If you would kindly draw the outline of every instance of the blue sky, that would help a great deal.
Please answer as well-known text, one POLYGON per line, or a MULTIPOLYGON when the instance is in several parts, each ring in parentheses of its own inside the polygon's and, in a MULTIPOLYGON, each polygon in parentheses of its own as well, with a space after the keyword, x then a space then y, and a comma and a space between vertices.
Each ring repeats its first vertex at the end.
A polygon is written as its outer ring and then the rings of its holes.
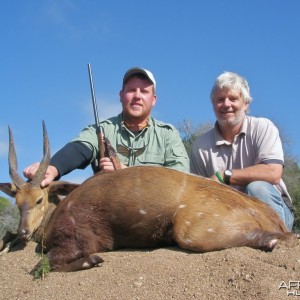
MULTIPOLYGON (((1 182, 9 181, 7 157, 8 147, 8 124, 13 130, 20 174, 25 166, 42 159, 42 119, 47 125, 52 155, 72 138, 86 125, 94 121, 89 83, 87 64, 91 63, 100 119, 115 115, 120 112, 119 93, 124 72, 130 67, 141 66, 151 70, 156 78, 158 101, 153 112, 155 118, 178 125, 187 119, 195 126, 215 120, 209 98, 210 90, 215 78, 224 71, 238 72, 249 81, 253 100, 250 109, 250 115, 268 117, 278 126, 283 137, 291 142, 288 152, 300 159, 298 92, 300 61, 299 57, 300 49, 300 1, 296 0, 243 0, 200 0, 172 1, 164 0, 140 1, 54 0, 18 1, 1 1, 0 20, 1 41, 0 96, 1 101, 0 136, 0 158, 1 182)), ((75 171, 63 179, 79 182, 92 174, 89 168, 84 171, 75 171)))

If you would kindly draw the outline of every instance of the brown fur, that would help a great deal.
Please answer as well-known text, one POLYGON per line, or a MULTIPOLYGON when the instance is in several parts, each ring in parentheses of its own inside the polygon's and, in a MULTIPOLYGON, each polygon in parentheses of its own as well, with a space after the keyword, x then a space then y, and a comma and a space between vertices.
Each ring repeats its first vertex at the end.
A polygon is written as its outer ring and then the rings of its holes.
POLYGON ((10 238, 3 238, 0 250, 6 246, 6 244, 10 242, 17 237, 19 241, 26 243, 31 239, 35 240, 37 242, 41 242, 45 229, 53 213, 61 199, 58 195, 66 195, 80 185, 62 181, 52 182, 47 188, 35 187, 30 184, 30 182, 25 183, 18 189, 13 183, 0 183, 0 190, 10 196, 16 198, 16 203, 20 213, 20 218, 17 235, 10 235, 10 238))
POLYGON ((212 251, 233 247, 247 246, 270 251, 276 244, 277 240, 282 240, 291 246, 297 242, 295 237, 288 231, 283 223, 273 210, 260 201, 245 195, 227 186, 205 178, 165 168, 150 167, 133 167, 109 173, 97 174, 86 181, 64 199, 58 206, 46 229, 44 243, 52 271, 75 271, 92 267, 103 261, 96 253, 129 247, 134 248, 157 247, 170 245, 176 243, 182 248, 199 252, 212 251))

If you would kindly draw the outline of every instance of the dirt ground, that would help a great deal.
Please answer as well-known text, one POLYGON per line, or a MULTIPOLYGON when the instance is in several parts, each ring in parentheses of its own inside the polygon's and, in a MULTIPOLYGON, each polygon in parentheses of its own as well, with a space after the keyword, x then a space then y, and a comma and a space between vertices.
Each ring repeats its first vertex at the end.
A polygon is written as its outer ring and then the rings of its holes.
POLYGON ((289 283, 296 284, 300 282, 300 244, 294 248, 278 247, 270 253, 243 247, 201 254, 183 251, 176 247, 159 249, 135 250, 128 249, 120 251, 101 253, 101 257, 106 261, 101 266, 89 270, 71 273, 51 273, 43 280, 35 279, 28 273, 39 260, 35 252, 36 243, 30 242, 25 249, 0 255, 0 299, 118 299, 133 299, 137 300, 150 299, 272 299, 291 299, 300 298, 300 292, 299 287, 287 288, 289 283))

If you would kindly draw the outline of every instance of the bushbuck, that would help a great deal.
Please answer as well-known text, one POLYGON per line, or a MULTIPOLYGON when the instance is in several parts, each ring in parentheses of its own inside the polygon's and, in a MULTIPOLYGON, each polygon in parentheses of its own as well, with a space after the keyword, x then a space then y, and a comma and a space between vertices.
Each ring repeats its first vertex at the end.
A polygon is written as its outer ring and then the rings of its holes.
MULTIPOLYGON (((244 246, 271 251, 279 240, 290 246, 296 245, 297 240, 293 234, 289 232, 277 214, 267 205, 262 202, 225 185, 209 179, 162 167, 148 166, 136 166, 108 173, 97 174, 88 179, 66 197, 57 207, 45 231, 44 252, 49 260, 51 271, 75 271, 90 268, 104 261, 96 253, 124 248, 141 248, 160 247, 177 244, 181 248, 198 252, 215 251, 227 248, 244 246)), ((38 263, 32 271, 38 270, 38 263)))
POLYGON ((9 172, 12 182, 13 183, 0 183, 0 190, 11 197, 15 198, 20 214, 20 220, 17 233, 13 233, 7 232, 0 243, 0 250, 7 246, 4 251, 8 251, 18 243, 22 241, 24 246, 31 238, 37 242, 40 242, 45 228, 53 212, 61 199, 59 195, 64 196, 79 186, 76 184, 63 181, 54 181, 47 187, 41 188, 40 184, 44 176, 50 161, 50 149, 48 136, 44 122, 43 123, 43 136, 44 152, 42 160, 36 173, 31 181, 24 181, 17 171, 17 161, 12 132, 9 127, 9 172))

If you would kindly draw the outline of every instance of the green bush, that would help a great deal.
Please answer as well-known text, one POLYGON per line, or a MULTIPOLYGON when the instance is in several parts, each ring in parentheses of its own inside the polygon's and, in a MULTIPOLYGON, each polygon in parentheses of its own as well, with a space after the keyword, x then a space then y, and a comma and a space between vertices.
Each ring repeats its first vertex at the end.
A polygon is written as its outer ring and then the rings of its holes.
POLYGON ((0 213, 5 207, 9 206, 10 203, 9 200, 3 197, 0 197, 0 213))
POLYGON ((283 179, 286 184, 291 197, 293 201, 293 205, 295 210, 294 214, 295 214, 294 228, 293 228, 295 232, 300 232, 300 184, 299 186, 300 180, 300 169, 295 158, 290 156, 286 157, 285 158, 285 166, 284 170, 283 179))
POLYGON ((0 197, 0 239, 5 235, 6 231, 10 231, 14 234, 17 230, 19 221, 19 212, 17 206, 12 204, 9 200, 3 197, 0 197))

